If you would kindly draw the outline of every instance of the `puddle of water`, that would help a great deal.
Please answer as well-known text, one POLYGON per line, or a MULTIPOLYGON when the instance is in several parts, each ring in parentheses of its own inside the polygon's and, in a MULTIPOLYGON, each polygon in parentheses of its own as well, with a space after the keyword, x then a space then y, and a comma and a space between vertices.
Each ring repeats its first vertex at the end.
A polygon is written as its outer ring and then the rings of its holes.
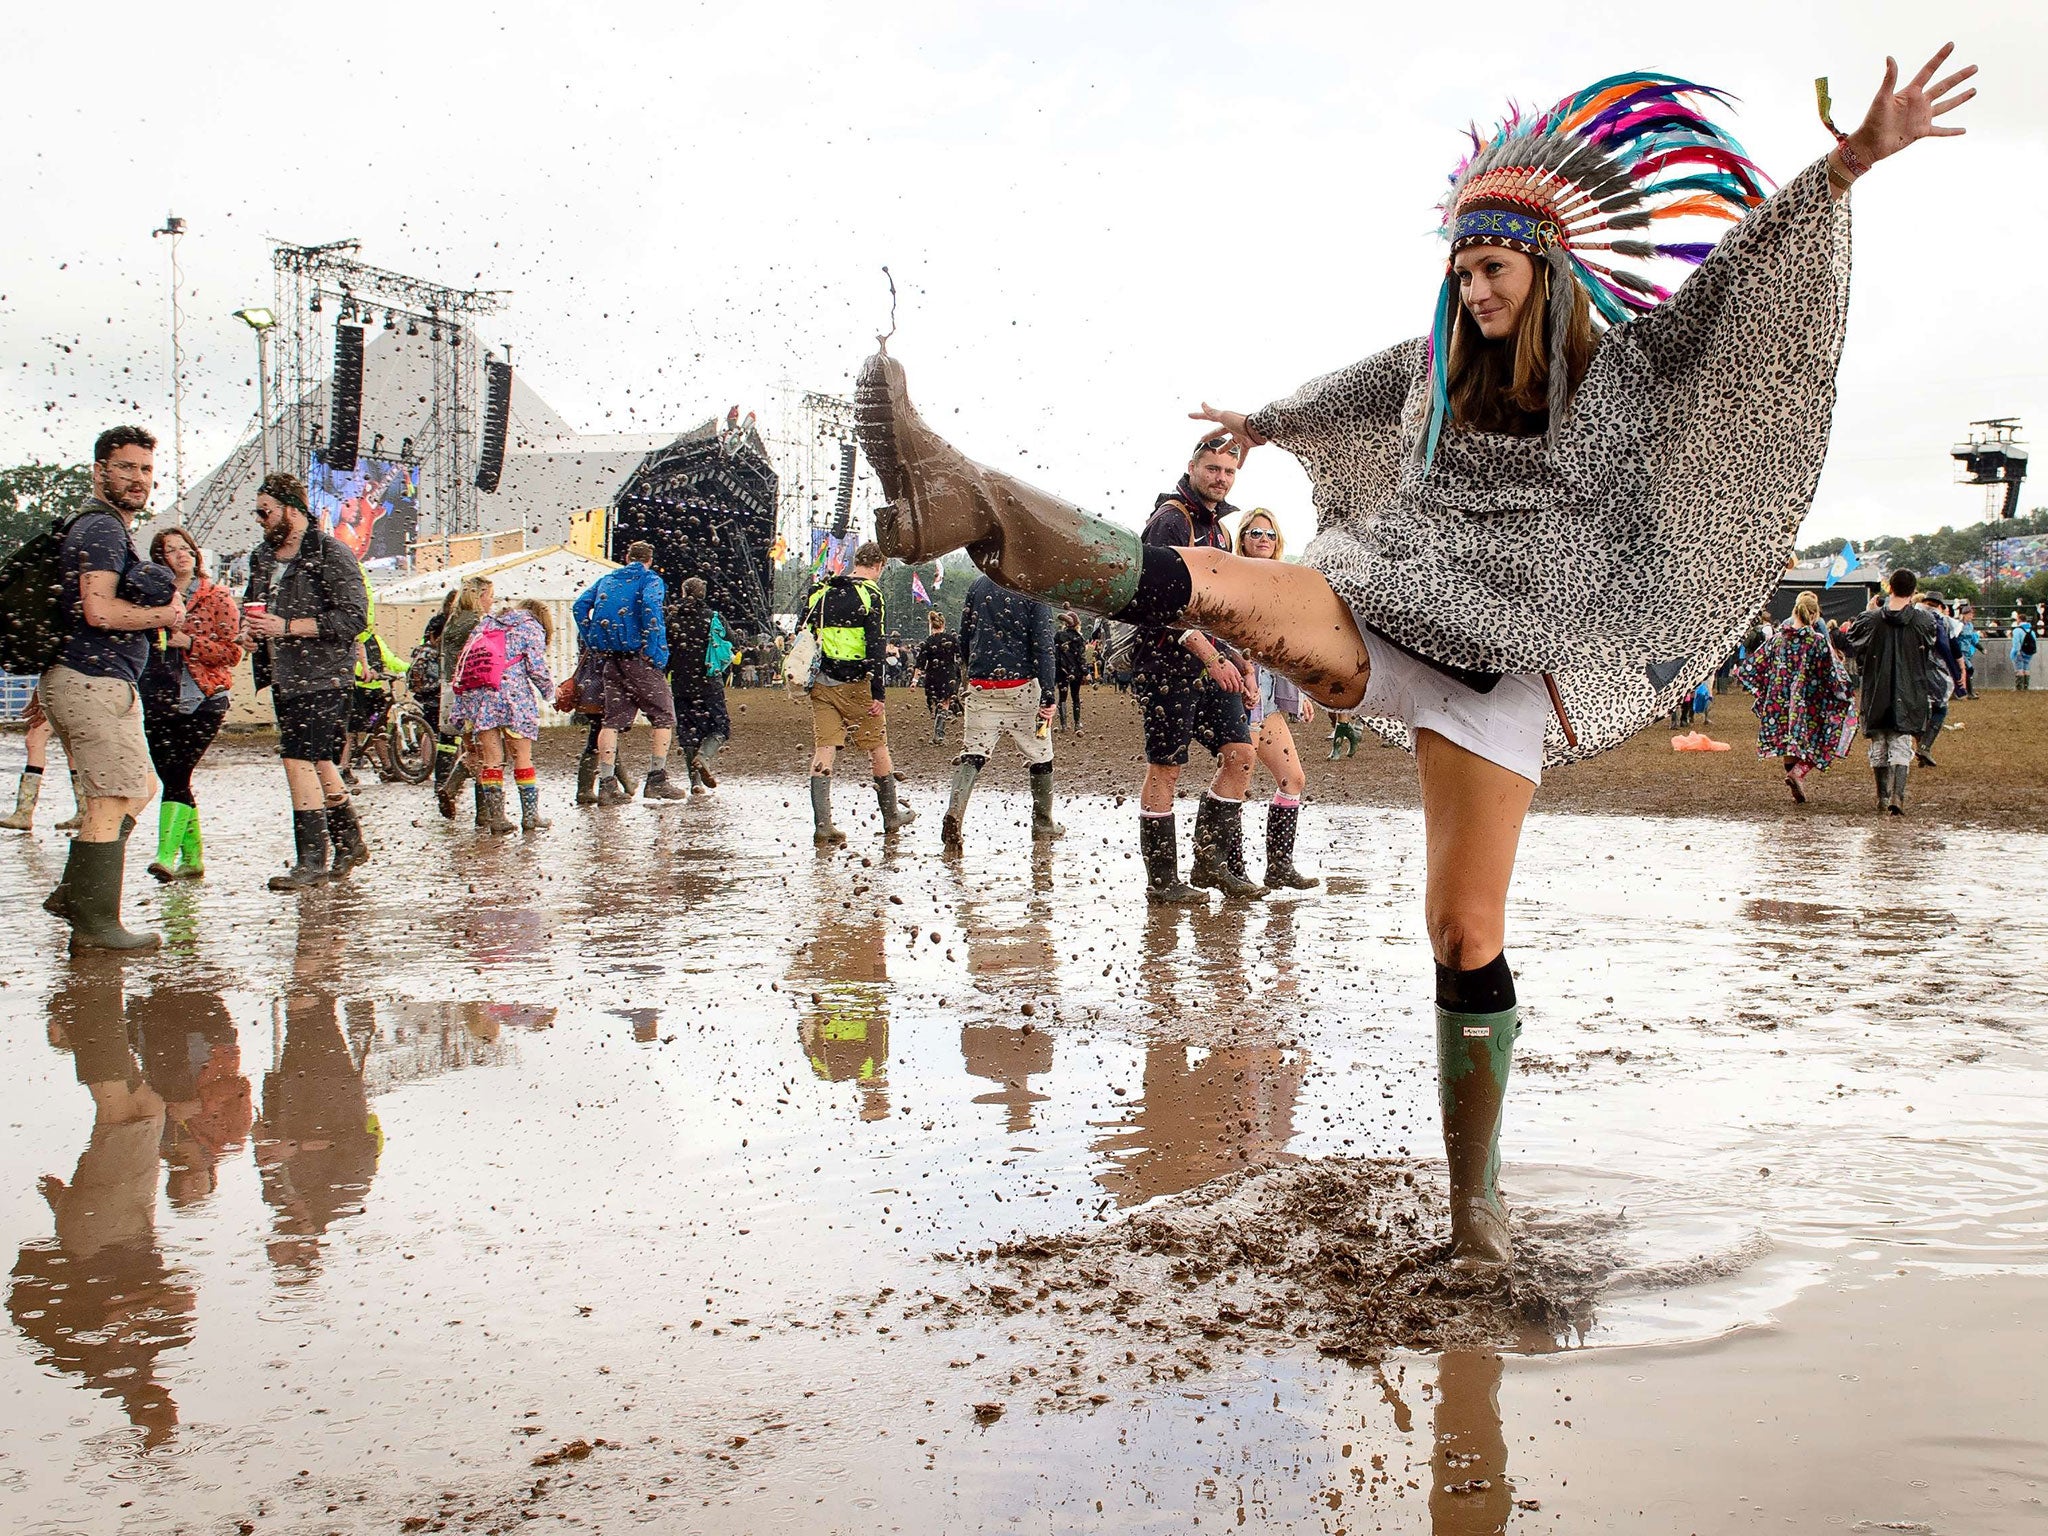
MULTIPOLYGON (((1228 1173, 1332 1155, 1428 1158, 1438 1149, 1418 829, 1406 812, 1313 808, 1332 894, 1218 913, 1147 913, 1122 811, 1078 802, 1050 854, 1025 848, 1023 799, 991 789, 966 858, 942 861, 920 826, 891 854, 864 824, 845 855, 820 860, 780 786, 731 782, 712 804, 563 817, 547 838, 479 843, 395 789, 365 796, 378 859, 351 887, 286 904, 259 888, 281 848, 269 765, 230 751, 204 787, 221 814, 204 888, 140 892, 139 915, 171 936, 162 958, 119 968, 57 961, 58 931, 37 914, 0 968, 0 1068, 12 1084, 0 1157, 0 1234, 13 1258, 10 1349, 0 1352, 0 1516, 24 1530, 209 1528, 257 1509, 341 1530, 433 1509, 431 1489, 551 1515, 572 1486, 691 1511, 692 1529, 829 1528, 942 1496, 962 1529, 1055 1510, 1047 1529, 1079 1523, 1097 1497, 1118 1529, 1185 1528, 1190 1513, 1285 1528, 1379 1491, 1413 1523, 1432 1409, 1399 1391, 1410 1430, 1332 1428, 1361 1377, 1296 1348, 1214 1361, 1170 1388, 1116 1389, 1094 1415, 1033 1417, 1048 1343, 983 1318, 931 1333, 902 1300, 937 1283, 929 1254, 1110 1222, 1228 1173), (530 1458, 579 1437, 618 1444, 535 1474, 530 1458)), ((1536 1218, 1615 1217, 1625 1267, 1578 1344, 1673 1345, 1759 1324, 1854 1276, 2040 1277, 2048 1262, 2043 883, 2048 854, 1984 834, 1873 829, 1816 850, 1760 841, 1756 826, 1539 815, 1528 828, 1510 929, 1526 1014, 1504 1145, 1509 1196, 1536 1218)), ((0 858, 0 900, 31 914, 63 851, 48 833, 0 858)), ((1424 1500, 1438 1530, 1490 1529, 1498 1499, 1483 1489, 1424 1500)))

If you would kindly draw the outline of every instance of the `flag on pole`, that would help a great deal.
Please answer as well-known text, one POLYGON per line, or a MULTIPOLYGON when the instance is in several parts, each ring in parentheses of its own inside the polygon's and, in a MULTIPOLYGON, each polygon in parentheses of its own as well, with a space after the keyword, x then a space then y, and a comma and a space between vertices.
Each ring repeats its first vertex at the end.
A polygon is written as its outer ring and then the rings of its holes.
POLYGON ((914 600, 927 606, 931 606, 932 600, 926 590, 918 574, 913 573, 911 584, 911 593, 914 600))
POLYGON ((1829 563, 1824 588, 1831 588, 1840 580, 1859 567, 1861 563, 1852 541, 1845 540, 1843 549, 1834 556, 1829 563))

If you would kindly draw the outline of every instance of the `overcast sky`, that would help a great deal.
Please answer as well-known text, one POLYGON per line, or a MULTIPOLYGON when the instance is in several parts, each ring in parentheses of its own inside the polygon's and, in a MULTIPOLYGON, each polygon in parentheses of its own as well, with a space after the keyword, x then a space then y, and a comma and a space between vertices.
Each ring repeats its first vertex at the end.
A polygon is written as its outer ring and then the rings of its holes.
MULTIPOLYGON (((2017 415, 2048 436, 2048 318, 2037 255, 2048 235, 2048 24, 2042 4, 1752 3, 1504 8, 1307 4, 726 4, 280 7, 212 2, 195 12, 153 6, 31 7, 13 15, 0 158, 10 195, 0 291, 0 461, 82 459, 102 424, 139 417, 169 437, 165 212, 186 218, 187 479, 211 467, 254 419, 254 346, 230 311, 271 298, 268 235, 308 244, 353 234, 376 265, 513 292, 485 328, 542 396, 585 430, 654 430, 765 403, 779 380, 841 393, 886 318, 885 262, 903 290, 895 350, 928 414, 967 451, 1132 524, 1180 472, 1199 399, 1246 409, 1425 328, 1443 258, 1432 213, 1468 117, 1492 118, 1509 97, 1540 104, 1624 69, 1666 70, 1737 94, 1733 131, 1779 181, 1826 150, 1810 82, 1829 74, 1844 127, 1860 119, 1889 49, 1911 70, 1948 35, 1984 70, 1964 140, 1925 143, 1881 167, 1856 193, 1856 279, 1832 453, 1804 537, 1931 529, 1980 516, 1981 493, 1954 486, 1948 450, 1973 417, 2017 415)), ((1255 453, 1234 499, 1279 509, 1295 543, 1310 531, 1307 483, 1290 459, 1255 453)))

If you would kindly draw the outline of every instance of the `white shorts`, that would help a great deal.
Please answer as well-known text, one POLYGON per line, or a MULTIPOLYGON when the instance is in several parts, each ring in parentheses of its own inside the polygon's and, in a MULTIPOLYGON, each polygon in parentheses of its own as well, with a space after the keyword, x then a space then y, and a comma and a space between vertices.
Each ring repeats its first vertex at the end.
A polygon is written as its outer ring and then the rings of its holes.
POLYGON ((1459 746, 1535 784, 1540 784, 1546 729, 1554 714, 1548 691, 1539 674, 1515 673, 1502 676, 1490 692, 1480 693, 1402 651, 1363 624, 1359 628, 1368 653, 1370 672, 1365 696, 1353 714, 1397 720, 1413 730, 1428 729, 1459 746))
POLYGON ((1013 688, 981 688, 970 683, 963 689, 965 717, 961 757, 990 758, 1002 734, 1007 733, 1020 748, 1028 764, 1051 763, 1054 754, 1050 734, 1039 735, 1040 689, 1034 680, 1013 688))

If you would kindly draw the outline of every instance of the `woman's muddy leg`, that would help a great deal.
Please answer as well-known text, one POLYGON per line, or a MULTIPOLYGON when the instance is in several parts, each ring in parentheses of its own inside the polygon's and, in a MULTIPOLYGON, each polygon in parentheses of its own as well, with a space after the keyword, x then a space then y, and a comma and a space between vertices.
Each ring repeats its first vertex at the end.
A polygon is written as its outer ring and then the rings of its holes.
POLYGON ((1370 669, 1366 646, 1349 608, 1319 572, 1309 567, 1241 557, 1205 547, 1169 551, 1186 565, 1191 589, 1181 619, 1217 634, 1296 683, 1320 703, 1339 709, 1353 708, 1363 699, 1370 669))
POLYGON ((1514 1038, 1519 1031, 1516 987, 1504 953, 1505 904, 1521 828, 1535 785, 1426 729, 1416 731, 1416 752, 1424 809, 1427 866, 1426 919, 1436 965, 1436 1018, 1441 1110, 1449 1176, 1454 1261, 1472 1265, 1499 1265, 1511 1259, 1506 1206, 1498 1191, 1498 1140, 1514 1038))

